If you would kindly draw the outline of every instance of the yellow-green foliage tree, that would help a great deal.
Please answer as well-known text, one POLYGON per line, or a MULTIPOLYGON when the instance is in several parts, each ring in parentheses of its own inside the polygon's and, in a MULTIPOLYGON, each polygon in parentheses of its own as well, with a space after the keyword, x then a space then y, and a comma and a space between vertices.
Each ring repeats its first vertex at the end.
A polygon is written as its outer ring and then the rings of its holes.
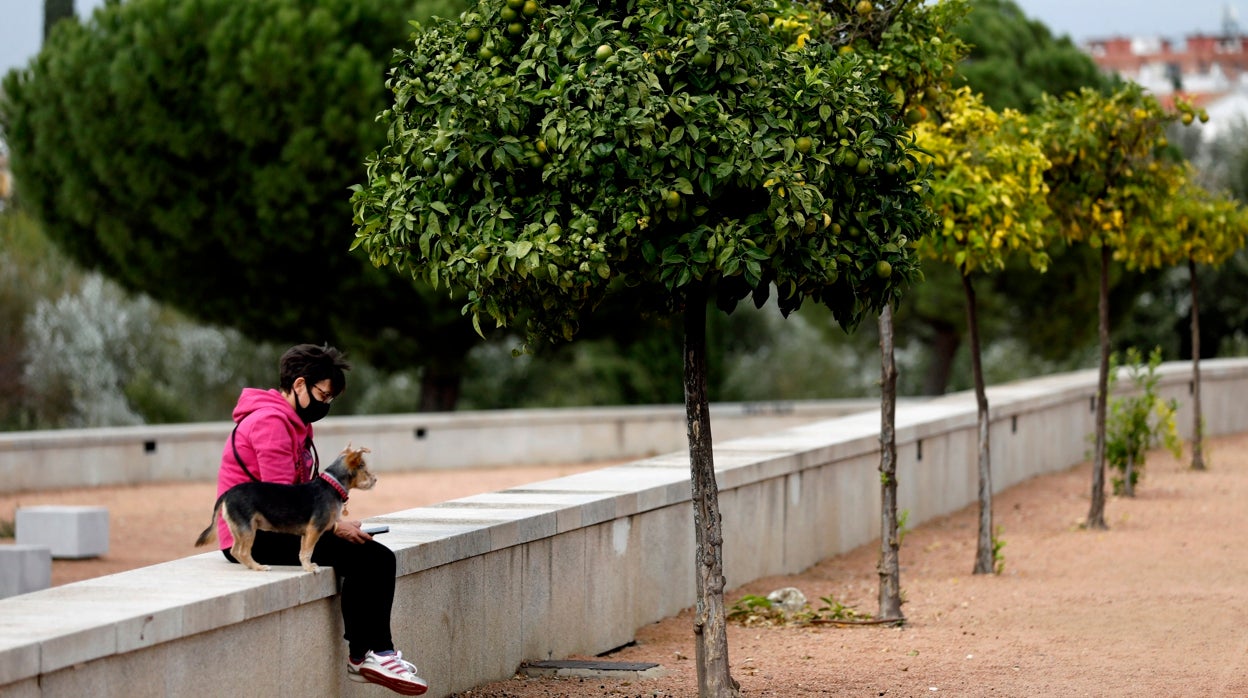
MULTIPOLYGON (((952 30, 969 10, 963 0, 923 3, 910 0, 833 0, 809 3, 785 1, 777 2, 771 30, 794 50, 813 40, 834 45, 841 56, 859 56, 870 70, 869 78, 883 87, 910 126, 922 123, 948 88, 955 66, 969 51, 952 30)), ((895 420, 896 388, 892 314, 896 298, 880 307, 878 319, 881 353, 881 546, 879 562, 879 618, 902 620, 899 552, 901 535, 897 511, 895 420)), ((833 162, 867 172, 875 163, 861 138, 857 142, 838 131, 833 162)), ((879 259, 874 267, 878 276, 886 279, 895 272, 889 259, 879 259)), ((850 234, 874 236, 885 233, 863 224, 851 226, 850 234)), ((895 170, 900 165, 886 162, 885 171, 895 170)), ((912 169, 909 162, 900 166, 912 169)))
MULTIPOLYGON (((1134 269, 1147 269, 1186 264, 1189 274, 1191 309, 1191 331, 1193 370, 1193 424, 1191 444, 1191 468, 1197 470, 1206 470, 1203 448, 1204 431, 1201 396, 1199 317, 1199 296, 1197 264, 1219 267, 1244 247, 1248 235, 1248 211, 1227 193, 1212 193, 1195 183, 1190 167, 1158 164, 1155 168, 1163 178, 1167 189, 1161 198, 1163 205, 1159 225, 1138 232, 1129 247, 1124 247, 1119 254, 1128 267, 1134 269)), ((1190 117, 1184 116, 1183 121, 1190 123, 1190 117)))
POLYGON ((1153 227, 1162 217, 1161 205, 1170 186, 1163 164, 1166 143, 1166 127, 1180 117, 1178 113, 1165 111, 1157 100, 1135 83, 1126 83, 1107 95, 1088 89, 1058 98, 1046 95, 1034 116, 1036 132, 1052 165, 1045 175, 1050 188, 1049 204, 1060 224, 1061 234, 1068 242, 1088 244, 1100 250, 1098 321, 1100 352, 1096 405, 1095 445, 1090 507, 1085 526, 1104 530, 1106 422, 1109 361, 1109 304, 1108 289, 1111 261, 1116 250, 1130 250, 1138 231, 1153 227))
POLYGON ((931 204, 943 222, 938 234, 921 239, 919 249, 926 257, 955 266, 961 275, 966 298, 966 316, 978 412, 978 481, 979 523, 974 574, 989 574, 995 571, 988 402, 981 363, 981 351, 973 273, 1003 269, 1008 254, 1025 253, 1032 267, 1043 272, 1049 263, 1046 251, 1051 237, 1045 224, 1050 215, 1044 172, 1050 164, 1036 141, 1032 138, 1026 117, 1012 109, 997 113, 966 87, 956 90, 936 111, 934 119, 920 122, 915 130, 919 146, 933 166, 931 204))

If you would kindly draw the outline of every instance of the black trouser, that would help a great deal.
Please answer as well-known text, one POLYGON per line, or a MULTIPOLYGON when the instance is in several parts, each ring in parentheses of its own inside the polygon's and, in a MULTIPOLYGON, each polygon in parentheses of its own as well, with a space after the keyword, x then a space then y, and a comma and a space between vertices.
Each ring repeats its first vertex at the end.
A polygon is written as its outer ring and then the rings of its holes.
MULTIPOLYGON (((368 650, 379 652, 394 649, 390 627, 396 572, 396 557, 388 547, 376 541, 353 543, 327 532, 318 541, 311 558, 317 565, 333 567, 341 581, 340 600, 346 638, 351 658, 362 658, 368 650)), ((257 530, 251 553, 256 562, 272 565, 299 565, 300 536, 257 530)), ((228 549, 222 549, 224 556, 232 562, 238 562, 228 549)))

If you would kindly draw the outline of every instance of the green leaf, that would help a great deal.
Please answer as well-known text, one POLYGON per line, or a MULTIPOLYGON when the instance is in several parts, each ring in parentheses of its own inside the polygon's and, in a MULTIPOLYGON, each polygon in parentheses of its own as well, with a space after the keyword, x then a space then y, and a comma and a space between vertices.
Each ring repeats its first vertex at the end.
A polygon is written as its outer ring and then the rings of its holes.
POLYGON ((683 287, 688 285, 692 278, 692 273, 689 267, 683 267, 681 270, 677 280, 677 287, 683 287))
POLYGON ((751 259, 746 261, 746 279, 752 286, 760 283, 762 274, 761 265, 755 260, 751 259))

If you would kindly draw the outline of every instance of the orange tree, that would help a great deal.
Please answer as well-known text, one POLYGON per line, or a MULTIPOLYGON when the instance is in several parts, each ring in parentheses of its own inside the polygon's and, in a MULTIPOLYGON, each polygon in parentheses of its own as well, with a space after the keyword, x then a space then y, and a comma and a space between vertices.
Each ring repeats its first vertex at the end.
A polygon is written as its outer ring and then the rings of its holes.
MULTIPOLYGON (((871 79, 883 86, 909 125, 922 123, 947 88, 955 66, 969 50, 952 31, 968 10, 961 0, 924 4, 910 0, 829 0, 815 3, 777 2, 773 30, 794 49, 813 39, 835 45, 839 54, 860 56, 864 64, 872 70, 871 79)), ((881 306, 878 321, 881 353, 881 530, 879 563, 879 618, 902 620, 899 559, 900 529, 897 514, 895 415, 897 373, 894 358, 893 325, 894 303, 881 306)), ((852 150, 837 153, 839 165, 863 167, 852 150)), ((886 260, 877 263, 877 273, 886 276, 891 273, 890 263, 886 260)))
POLYGON ((1035 115, 1036 130, 1052 165, 1045 175, 1050 188, 1049 203, 1061 226, 1061 235, 1069 242, 1084 243, 1100 250, 1098 321, 1100 352, 1095 418, 1095 440, 1091 500, 1086 527, 1105 529, 1104 511, 1105 432, 1109 361, 1109 308, 1108 287, 1111 263, 1116 250, 1130 250, 1138 230, 1146 230, 1160 219, 1160 205, 1169 186, 1163 162, 1166 148, 1165 128, 1180 117, 1178 113, 1165 111, 1158 102, 1135 83, 1126 83, 1107 95, 1087 88, 1059 99, 1045 95, 1035 115))
MULTIPOLYGON (((1198 277, 1196 272, 1198 263, 1218 268, 1244 247, 1248 229, 1248 214, 1237 201, 1225 193, 1215 194, 1196 184, 1189 166, 1150 165, 1164 176, 1167 188, 1161 199, 1163 205, 1159 225, 1146 230, 1138 230, 1130 245, 1120 252, 1128 268, 1145 269, 1184 264, 1188 268, 1191 305, 1191 322, 1190 329, 1193 352, 1193 392, 1192 468, 1198 470, 1206 469, 1203 451, 1203 424, 1201 398, 1198 277)), ((1190 112, 1184 112, 1183 121, 1190 124, 1190 112)))
POLYGON ((981 364, 981 347, 972 274, 978 272, 1004 269, 1007 255, 1015 251, 1026 253, 1032 267, 1043 272, 1048 264, 1047 248, 1050 236, 1045 223, 1050 214, 1046 198, 1048 188, 1042 177, 1049 164, 1038 143, 1031 136, 1025 116, 1008 108, 999 114, 984 104, 982 98, 964 87, 956 91, 935 113, 936 119, 921 122, 916 130, 919 145, 934 167, 931 202, 942 223, 939 234, 923 238, 918 245, 923 254, 941 263, 953 264, 960 273, 966 298, 966 315, 978 414, 978 479, 979 525, 974 574, 989 574, 995 571, 988 403, 981 364))
POLYGON ((909 242, 931 231, 933 218, 924 204, 925 182, 914 173, 911 138, 893 100, 871 77, 873 68, 857 54, 840 55, 830 42, 813 40, 794 50, 770 33, 772 4, 755 0, 638 0, 610 3, 485 0, 455 20, 437 20, 399 53, 389 81, 396 103, 379 117, 389 128, 389 143, 367 161, 367 181, 355 187, 356 242, 376 263, 462 293, 464 311, 477 323, 523 324, 530 343, 571 339, 583 319, 608 295, 622 294, 640 310, 681 315, 685 326, 684 381, 694 513, 699 691, 703 695, 734 695, 737 690, 727 660, 721 525, 707 408, 705 318, 709 298, 726 311, 748 295, 759 306, 774 293, 785 315, 809 300, 824 303, 847 329, 895 300, 920 272, 909 242))

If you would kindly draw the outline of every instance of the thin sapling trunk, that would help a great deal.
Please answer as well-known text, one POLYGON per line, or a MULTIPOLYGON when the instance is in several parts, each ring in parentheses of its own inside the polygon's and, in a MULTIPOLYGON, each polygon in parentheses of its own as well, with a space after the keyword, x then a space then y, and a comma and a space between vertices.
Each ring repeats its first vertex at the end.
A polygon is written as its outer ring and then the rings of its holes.
POLYGON ((967 302, 967 319, 970 351, 977 406, 978 440, 977 446, 979 521, 976 553, 973 574, 990 574, 994 572, 993 516, 989 426, 989 408, 982 368, 976 297, 972 281, 968 274, 962 273, 962 280, 967 302))
POLYGON ((1199 312, 1198 293, 1198 283, 1196 262, 1189 258, 1188 264, 1191 301, 1191 333, 1193 376, 1193 398, 1194 418, 1192 442, 1192 456, 1191 469, 1196 470, 1206 470, 1203 455, 1203 424, 1201 394, 1199 312))
POLYGON ((1111 249, 1105 243, 1101 247, 1101 262, 1098 305, 1100 356, 1097 389, 1095 401, 1095 446, 1090 507, 1085 526, 1092 529, 1107 529, 1104 517, 1105 497, 1104 487, 1105 475, 1107 400, 1108 392, 1109 350, 1109 295, 1108 290, 1111 249))
POLYGON ((879 618, 902 620, 901 605, 899 559, 900 533, 897 514, 897 497, 895 421, 896 387, 897 372, 894 358, 892 308, 886 303, 878 319, 881 353, 881 456, 879 469, 881 474, 881 547, 878 571, 880 579, 879 590, 879 618))
POLYGON ((722 558, 722 521, 718 503, 718 492, 714 466, 707 390, 706 301, 700 293, 691 293, 685 310, 684 385, 695 529, 695 571, 697 595, 694 625, 699 693, 700 698, 734 698, 739 695, 739 685, 730 674, 724 595, 725 583, 722 558))

